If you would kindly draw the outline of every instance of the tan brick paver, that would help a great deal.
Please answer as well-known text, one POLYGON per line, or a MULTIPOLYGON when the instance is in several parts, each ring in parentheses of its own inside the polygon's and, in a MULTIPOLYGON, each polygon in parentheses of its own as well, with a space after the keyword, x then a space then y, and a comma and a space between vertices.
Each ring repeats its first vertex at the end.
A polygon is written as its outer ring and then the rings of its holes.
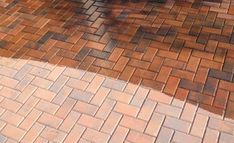
MULTIPOLYGON (((89 96, 87 97, 82 97, 81 100, 77 99, 71 94, 76 88, 69 87, 69 83, 65 83, 61 91, 57 93, 41 87, 30 88, 32 80, 23 91, 16 90, 21 98, 22 103, 15 98, 2 96, 1 103, 0 123, 1 141, 30 142, 42 142, 46 141, 59 142, 120 142, 124 141, 135 142, 155 142, 161 143, 168 142, 204 142, 229 142, 233 137, 234 122, 232 119, 224 118, 219 115, 213 115, 214 113, 201 109, 195 105, 188 102, 183 106, 176 106, 172 103, 179 103, 179 99, 174 98, 169 95, 164 94, 152 89, 145 87, 139 87, 134 92, 130 90, 116 89, 116 84, 125 82, 116 80, 113 84, 106 86, 104 81, 91 93, 85 90, 80 90, 77 96, 89 96), (18 108, 10 108, 7 106, 16 104, 18 108), (27 90, 27 96, 23 96, 27 90), (30 89, 35 92, 29 92, 30 89), (5 104, 6 100, 9 104, 5 104)), ((114 80, 97 74, 86 84, 90 87, 96 83, 96 76, 101 77, 105 80, 114 80)), ((75 75, 86 74, 86 72, 78 69, 72 72, 75 75)), ((25 65, 35 66, 32 61, 28 62, 26 60, 25 65)), ((58 79, 66 74, 64 70, 57 78, 58 79)), ((15 60, 2 58, 2 60, 6 60, 10 63, 15 60)), ((127 88, 132 87, 131 83, 125 83, 127 88)), ((69 77, 69 79, 78 80, 73 77, 69 77)), ((30 75, 29 71, 25 76, 30 75)), ((81 82, 86 79, 81 78, 81 82)), ((57 82, 50 80, 55 84, 57 82)), ((51 73, 54 71, 51 68, 51 73)), ((10 65, 3 65, 7 67, 10 65)), ((22 60, 16 60, 19 62, 22 60)))

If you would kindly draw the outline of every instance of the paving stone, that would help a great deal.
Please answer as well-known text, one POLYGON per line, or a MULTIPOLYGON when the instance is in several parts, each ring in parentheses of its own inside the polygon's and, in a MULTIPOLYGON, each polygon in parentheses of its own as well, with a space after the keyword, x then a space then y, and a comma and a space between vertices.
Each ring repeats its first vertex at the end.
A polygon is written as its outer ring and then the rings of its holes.
POLYGON ((180 82, 179 87, 192 90, 193 91, 198 91, 198 92, 202 91, 203 86, 201 84, 197 83, 187 80, 182 79, 180 82))
POLYGON ((43 138, 53 142, 61 142, 65 139, 66 135, 65 133, 61 131, 57 131, 56 129, 48 127, 46 127, 42 132, 40 136, 43 137, 43 138))
POLYGON ((61 0, 57 4, 53 1, 43 1, 37 0, 20 2, 16 0, 12 1, 0 1, 0 120, 0 141, 13 142, 112 142, 216 142, 231 142, 233 137, 234 101, 234 83, 233 73, 234 69, 233 34, 234 7, 231 1, 194 1, 184 2, 176 1, 172 2, 168 1, 162 4, 147 2, 132 2, 124 3, 114 2, 110 3, 106 1, 100 2, 76 0, 72 1, 61 0))
POLYGON ((234 76, 232 75, 234 74, 230 73, 219 71, 212 69, 211 69, 209 73, 209 76, 212 77, 222 80, 231 81, 232 77, 234 76))
POLYGON ((110 137, 109 135, 101 132, 99 132, 95 130, 91 129, 87 129, 84 133, 83 138, 88 140, 92 142, 99 143, 103 142, 103 143, 108 141, 110 137))
POLYGON ((233 141, 234 137, 232 135, 224 133, 221 133, 219 141, 221 143, 231 143, 233 141))
POLYGON ((204 139, 204 143, 214 142, 218 142, 219 132, 217 130, 213 130, 209 128, 207 128, 206 131, 204 139))
POLYGON ((93 94, 91 93, 80 90, 73 90, 69 96, 69 97, 73 98, 77 100, 80 100, 85 102, 89 102, 93 96, 93 94))
POLYGON ((189 141, 189 142, 194 143, 201 143, 202 141, 200 138, 189 135, 184 134, 186 133, 179 132, 175 132, 174 136, 173 137, 172 142, 178 142, 185 143, 189 141))
POLYGON ((169 143, 173 136, 174 131, 173 130, 168 128, 162 127, 159 133, 157 138, 156 143, 169 143))
POLYGON ((142 134, 138 132, 132 130, 132 132, 131 130, 127 137, 127 140, 132 142, 141 143, 141 142, 148 143, 153 143, 155 139, 154 137, 149 136, 145 134, 142 134))
POLYGON ((171 117, 167 116, 165 120, 164 125, 165 127, 172 128, 172 129, 186 133, 188 133, 191 125, 190 123, 182 120, 179 120, 176 118, 171 117))

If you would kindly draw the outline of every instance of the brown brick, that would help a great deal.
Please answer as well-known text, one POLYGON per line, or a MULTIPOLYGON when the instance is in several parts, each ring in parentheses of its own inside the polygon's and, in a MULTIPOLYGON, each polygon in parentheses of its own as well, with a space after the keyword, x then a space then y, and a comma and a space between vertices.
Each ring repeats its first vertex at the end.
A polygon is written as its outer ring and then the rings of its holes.
POLYGON ((169 78, 167 82, 163 91, 168 94, 173 95, 175 95, 177 89, 179 84, 180 80, 179 78, 173 77, 172 76, 170 77, 169 78))
POLYGON ((216 92, 216 90, 218 86, 218 80, 217 79, 208 77, 208 78, 204 87, 203 93, 210 95, 214 95, 216 92))
POLYGON ((172 68, 166 67, 163 66, 160 71, 158 75, 156 80, 161 82, 166 83, 167 80, 172 70, 172 68))
POLYGON ((188 80, 182 79, 180 82, 179 87, 191 90, 201 92, 203 88, 203 85, 198 83, 193 82, 188 80))

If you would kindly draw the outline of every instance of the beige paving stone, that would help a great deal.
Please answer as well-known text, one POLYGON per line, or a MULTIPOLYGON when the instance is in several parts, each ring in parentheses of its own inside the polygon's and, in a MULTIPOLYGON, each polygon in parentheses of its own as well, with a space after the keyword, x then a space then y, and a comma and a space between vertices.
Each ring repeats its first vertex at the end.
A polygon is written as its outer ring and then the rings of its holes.
POLYGON ((165 117, 166 116, 156 113, 154 113, 151 118, 150 121, 149 121, 146 129, 145 132, 146 133, 153 136, 157 136, 164 121, 165 117))
POLYGON ((176 142, 185 143, 189 142, 192 143, 200 143, 203 141, 199 138, 194 136, 188 135, 184 133, 180 132, 175 132, 175 133, 173 137, 172 142, 176 142))
POLYGON ((168 128, 162 127, 157 137, 156 143, 170 143, 173 136, 174 130, 168 128))
POLYGON ((197 114, 194 120, 194 122, 191 129, 191 134, 195 136, 197 136, 201 138, 205 135, 204 134, 207 124, 208 120, 208 117, 206 116, 202 116, 204 115, 197 114))
POLYGON ((42 132, 40 136, 47 140, 51 141, 52 142, 58 143, 64 141, 65 138, 67 134, 63 132, 50 127, 46 127, 42 132))
POLYGON ((129 131, 130 130, 126 128, 121 126, 118 126, 112 136, 110 140, 108 141, 111 143, 115 143, 124 142, 125 138, 126 138, 129 131))
POLYGON ((142 133, 131 130, 129 134, 128 135, 126 140, 131 141, 129 142, 139 143, 143 143, 141 142, 148 143, 153 143, 155 139, 154 137, 144 134, 142 134, 142 133))
POLYGON ((188 133, 190 129, 191 124, 189 122, 177 119, 177 118, 167 116, 164 122, 163 126, 179 131, 186 133, 188 133))
POLYGON ((110 137, 109 135, 101 132, 99 132, 95 130, 91 129, 87 129, 84 134, 83 137, 83 138, 88 140, 89 141, 96 143, 107 143, 110 137))
POLYGON ((206 133, 205 133, 203 142, 205 143, 218 142, 219 135, 219 131, 208 128, 206 129, 206 133))

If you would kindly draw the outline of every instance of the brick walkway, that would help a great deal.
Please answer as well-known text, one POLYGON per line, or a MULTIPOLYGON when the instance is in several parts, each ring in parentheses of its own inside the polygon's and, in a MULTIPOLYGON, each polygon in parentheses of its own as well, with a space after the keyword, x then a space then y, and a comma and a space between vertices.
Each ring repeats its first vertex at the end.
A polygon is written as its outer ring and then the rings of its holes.
POLYGON ((0 142, 2 143, 6 141, 10 143, 17 142, 29 143, 31 142, 42 143, 50 141, 72 143, 77 141, 81 143, 88 142, 94 142, 101 143, 108 142, 119 143, 123 141, 137 143, 152 143, 155 141, 159 143, 173 142, 178 143, 186 142, 197 143, 202 142, 207 143, 214 143, 218 141, 221 143, 229 143, 233 142, 234 136, 234 120, 230 119, 223 119, 222 116, 210 112, 199 107, 164 94, 152 89, 129 83, 86 71, 52 65, 47 63, 18 59, 0 58, 0 73, 1 77, 0 94, 0 142))
POLYGON ((159 143, 170 142, 204 142, 211 143, 219 141, 224 143, 232 142, 234 138, 234 12, 234 2, 230 0, 196 0, 192 2, 176 2, 169 0, 164 4, 145 2, 141 1, 136 3, 115 1, 111 2, 86 0, 0 0, 0 142, 45 142, 49 141, 56 142, 101 142, 127 140, 125 142, 154 142, 155 140, 159 143))

